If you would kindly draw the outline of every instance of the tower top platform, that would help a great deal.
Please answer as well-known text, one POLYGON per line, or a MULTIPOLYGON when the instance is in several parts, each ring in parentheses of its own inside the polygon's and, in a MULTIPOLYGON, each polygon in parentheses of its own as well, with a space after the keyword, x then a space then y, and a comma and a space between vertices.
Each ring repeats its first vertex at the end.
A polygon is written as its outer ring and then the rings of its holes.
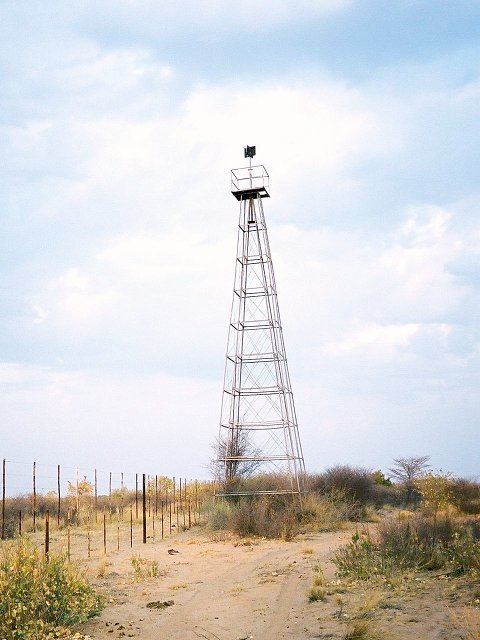
POLYGON ((231 187, 232 193, 237 200, 243 200, 258 196, 262 198, 269 197, 269 175, 263 165, 255 165, 231 170, 231 187))

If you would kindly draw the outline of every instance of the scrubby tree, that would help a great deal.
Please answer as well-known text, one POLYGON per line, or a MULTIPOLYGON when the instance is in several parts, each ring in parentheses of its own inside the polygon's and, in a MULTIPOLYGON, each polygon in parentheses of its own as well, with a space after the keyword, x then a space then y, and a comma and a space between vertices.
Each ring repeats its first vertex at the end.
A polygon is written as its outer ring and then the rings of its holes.
POLYGON ((237 426, 233 428, 229 437, 218 439, 213 445, 216 456, 211 465, 214 475, 219 482, 224 485, 225 490, 231 489, 235 486, 243 479, 251 477, 258 469, 262 462, 257 459, 260 454, 259 449, 254 446, 252 442, 248 431, 237 426))
POLYGON ((452 503, 453 495, 453 478, 451 473, 445 473, 441 472, 436 473, 428 472, 414 482, 422 498, 422 504, 431 511, 433 518, 432 548, 435 547, 436 540, 437 520, 438 512, 452 503))
POLYGON ((80 514, 80 510, 90 505, 92 495, 94 488, 92 483, 84 476, 83 480, 78 480, 74 483, 68 482, 67 490, 69 502, 73 503, 72 506, 78 517, 80 514))
POLYGON ((404 485, 406 492, 406 503, 411 505, 416 492, 415 481, 423 475, 430 467, 428 463, 430 456, 415 456, 411 457, 401 457, 393 460, 394 466, 389 470, 393 478, 404 485))

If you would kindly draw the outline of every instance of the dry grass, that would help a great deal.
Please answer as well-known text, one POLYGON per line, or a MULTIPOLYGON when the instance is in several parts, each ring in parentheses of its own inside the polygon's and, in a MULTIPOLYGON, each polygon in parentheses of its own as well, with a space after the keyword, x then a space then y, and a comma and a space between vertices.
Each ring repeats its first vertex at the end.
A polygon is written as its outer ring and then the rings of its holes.
POLYGON ((102 578, 105 576, 107 563, 106 557, 107 556, 103 555, 99 558, 97 570, 97 577, 102 578))
POLYGON ((460 637, 464 640, 480 640, 480 610, 475 608, 468 607, 464 607, 459 609, 449 611, 449 616, 451 624, 455 631, 461 634, 460 637))
POLYGON ((245 591, 245 587, 243 584, 239 583, 238 583, 234 585, 229 590, 232 595, 237 595, 245 591))
POLYGON ((363 594, 357 608, 358 613, 358 617, 370 614, 380 607, 384 601, 385 597, 384 593, 381 590, 374 589, 363 594))
POLYGON ((324 601, 326 597, 326 589, 322 586, 313 585, 307 592, 307 597, 310 602, 320 601, 324 601))
POLYGON ((196 538, 190 538, 187 542, 186 544, 189 545, 198 545, 203 544, 204 541, 200 539, 196 538))
POLYGON ((160 571, 158 561, 154 560, 148 560, 141 557, 140 554, 133 554, 131 557, 131 562, 134 572, 134 578, 137 580, 148 578, 156 578, 161 575, 165 575, 165 573, 160 571))
POLYGON ((311 588, 307 592, 307 597, 310 602, 320 601, 324 601, 327 594, 326 583, 323 571, 320 564, 316 563, 312 568, 313 574, 313 583, 311 588))
POLYGON ((385 631, 377 627, 375 623, 368 619, 355 619, 348 624, 343 640, 390 640, 391 636, 385 631))
POLYGON ((182 582, 171 585, 170 585, 169 589, 173 591, 175 591, 188 588, 188 584, 185 582, 182 582))

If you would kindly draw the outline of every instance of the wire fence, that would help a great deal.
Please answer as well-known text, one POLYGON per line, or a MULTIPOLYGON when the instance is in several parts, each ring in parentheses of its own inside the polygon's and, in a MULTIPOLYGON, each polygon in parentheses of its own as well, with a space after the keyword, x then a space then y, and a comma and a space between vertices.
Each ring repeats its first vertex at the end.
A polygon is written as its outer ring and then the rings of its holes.
POLYGON ((202 523, 206 519, 205 506, 214 494, 214 482, 141 473, 129 474, 93 469, 89 471, 65 466, 21 462, 3 459, 1 473, 1 541, 27 534, 38 544, 43 546, 47 555, 54 550, 79 559, 105 555, 111 552, 165 538, 202 523))

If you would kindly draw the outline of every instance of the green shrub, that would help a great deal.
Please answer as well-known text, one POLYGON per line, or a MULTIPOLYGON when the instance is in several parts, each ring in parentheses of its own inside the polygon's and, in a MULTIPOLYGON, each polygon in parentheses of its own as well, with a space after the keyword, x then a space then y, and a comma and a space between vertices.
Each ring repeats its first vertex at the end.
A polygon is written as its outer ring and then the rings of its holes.
POLYGON ((343 490, 332 490, 323 494, 311 493, 304 496, 300 515, 301 523, 306 526, 321 531, 328 531, 338 529, 347 521, 356 518, 358 514, 358 506, 352 498, 343 490))
POLYGON ((457 573, 472 572, 480 575, 480 542, 476 537, 476 528, 468 522, 453 521, 447 518, 439 519, 418 517, 403 521, 389 521, 381 524, 374 539, 368 534, 363 535, 355 534, 350 543, 339 548, 336 552, 333 560, 340 576, 350 576, 359 579, 368 579, 377 575, 388 575, 409 570, 428 570, 444 568, 457 573))
POLYGON ((451 492, 451 503, 455 505, 458 509, 460 511, 466 514, 476 515, 480 513, 480 484, 471 480, 463 479, 459 478, 452 481, 451 492))
POLYGON ((344 493, 357 504, 357 519, 361 519, 361 508, 367 505, 372 505, 380 507, 386 504, 398 504, 400 499, 398 489, 385 481, 384 483, 379 483, 379 472, 373 472, 367 469, 354 467, 346 465, 338 465, 328 469, 322 473, 310 476, 308 480, 309 488, 320 494, 339 491, 344 493))
POLYGON ((334 530, 340 528, 346 520, 354 518, 357 513, 357 504, 344 491, 337 490, 321 495, 312 492, 302 497, 302 502, 294 495, 233 496, 228 500, 216 500, 208 509, 209 527, 214 530, 228 530, 242 537, 251 537, 280 538, 287 541, 292 539, 300 530, 306 528, 318 531, 334 530))
POLYGON ((4 640, 43 640, 58 627, 65 627, 84 621, 100 612, 103 606, 101 597, 97 595, 77 566, 71 563, 63 555, 51 555, 48 560, 29 540, 21 538, 16 542, 9 542, 4 546, 0 563, 0 637, 4 640))
POLYGON ((208 503, 206 510, 208 514, 208 527, 214 531, 229 529, 229 523, 232 507, 226 500, 217 498, 208 503))

